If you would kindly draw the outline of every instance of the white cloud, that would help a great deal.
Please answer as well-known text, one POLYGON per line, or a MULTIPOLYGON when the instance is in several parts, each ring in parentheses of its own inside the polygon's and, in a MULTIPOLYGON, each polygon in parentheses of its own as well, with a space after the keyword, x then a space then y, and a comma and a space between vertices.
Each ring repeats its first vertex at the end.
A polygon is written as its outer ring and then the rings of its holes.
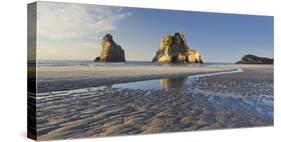
POLYGON ((95 39, 99 34, 111 31, 116 29, 118 23, 129 15, 129 13, 124 13, 122 8, 111 7, 91 5, 77 4, 60 3, 44 2, 38 2, 38 10, 37 12, 38 16, 38 20, 37 22, 38 26, 37 33, 39 37, 50 40, 63 40, 82 39, 86 38, 89 39, 89 37, 95 39))

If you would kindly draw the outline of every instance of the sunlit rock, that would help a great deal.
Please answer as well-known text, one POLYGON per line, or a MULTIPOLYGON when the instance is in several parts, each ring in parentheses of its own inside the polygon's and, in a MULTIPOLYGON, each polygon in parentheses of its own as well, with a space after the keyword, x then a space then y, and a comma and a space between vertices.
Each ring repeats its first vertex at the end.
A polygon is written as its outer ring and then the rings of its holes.
POLYGON ((193 49, 189 48, 185 40, 183 33, 179 32, 177 32, 173 35, 164 36, 160 41, 160 47, 156 53, 155 57, 151 60, 154 62, 169 63, 203 63, 200 53, 193 49))

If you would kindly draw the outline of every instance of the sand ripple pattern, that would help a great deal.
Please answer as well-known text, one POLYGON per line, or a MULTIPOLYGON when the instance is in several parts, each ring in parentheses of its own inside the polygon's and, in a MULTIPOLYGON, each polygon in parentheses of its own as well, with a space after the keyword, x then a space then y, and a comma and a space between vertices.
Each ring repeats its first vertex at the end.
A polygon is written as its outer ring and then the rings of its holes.
POLYGON ((186 84, 182 90, 151 90, 111 88, 110 86, 104 87, 87 88, 69 91, 63 91, 48 93, 39 93, 37 97, 37 121, 39 140, 78 138, 85 137, 92 137, 122 135, 154 133, 199 130, 204 130, 226 128, 234 128, 254 126, 269 126, 273 125, 273 85, 272 81, 264 81, 260 82, 255 80, 228 80, 224 78, 225 82, 221 82, 220 78, 212 77, 205 77, 193 81, 192 83, 186 84))

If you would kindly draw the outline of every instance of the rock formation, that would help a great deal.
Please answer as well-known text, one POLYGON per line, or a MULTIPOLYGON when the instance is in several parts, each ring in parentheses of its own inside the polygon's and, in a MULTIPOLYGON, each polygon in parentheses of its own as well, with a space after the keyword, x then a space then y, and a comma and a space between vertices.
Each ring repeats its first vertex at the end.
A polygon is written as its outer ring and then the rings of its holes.
POLYGON ((112 35, 108 34, 106 34, 103 38, 101 44, 102 49, 101 50, 100 56, 96 57, 94 61, 99 62, 97 61, 104 62, 125 62, 125 53, 123 49, 122 49, 120 45, 116 44, 114 40, 113 39, 112 35))
POLYGON ((203 63, 200 53, 193 49, 189 48, 185 40, 183 33, 179 32, 177 32, 173 35, 169 35, 162 38, 160 42, 160 47, 156 53, 155 57, 151 60, 154 62, 169 63, 203 63))
POLYGON ((260 57, 253 55, 250 54, 243 56, 240 61, 239 61, 235 64, 273 64, 273 59, 268 58, 260 57))

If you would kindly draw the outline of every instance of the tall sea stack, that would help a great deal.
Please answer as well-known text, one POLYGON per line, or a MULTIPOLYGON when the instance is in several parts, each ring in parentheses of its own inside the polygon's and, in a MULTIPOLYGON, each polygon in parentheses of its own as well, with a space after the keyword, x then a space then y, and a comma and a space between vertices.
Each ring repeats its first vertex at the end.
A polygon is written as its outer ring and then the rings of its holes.
POLYGON ((156 53, 155 57, 151 60, 154 62, 169 63, 203 63, 200 53, 193 49, 188 46, 183 34, 184 33, 178 32, 177 32, 173 34, 175 35, 168 35, 161 38, 160 43, 160 47, 156 53))
POLYGON ((107 34, 102 38, 101 47, 102 48, 101 51, 100 56, 96 57, 94 61, 99 62, 125 62, 125 52, 121 47, 121 46, 114 42, 112 35, 108 34, 107 34))

